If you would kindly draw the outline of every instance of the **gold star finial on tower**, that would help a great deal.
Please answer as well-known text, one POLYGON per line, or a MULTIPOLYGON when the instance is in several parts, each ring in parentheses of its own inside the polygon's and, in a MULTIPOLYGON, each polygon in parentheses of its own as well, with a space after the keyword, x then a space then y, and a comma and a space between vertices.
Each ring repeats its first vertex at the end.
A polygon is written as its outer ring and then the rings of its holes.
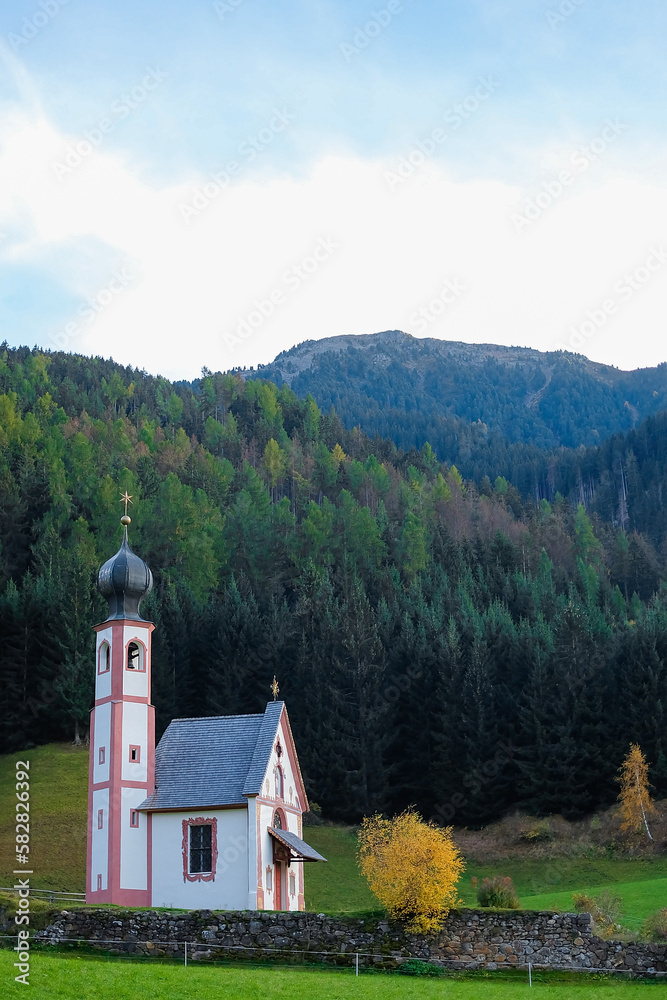
POLYGON ((131 523, 131 519, 127 513, 128 503, 132 505, 132 495, 128 494, 127 489, 124 494, 121 494, 120 501, 124 503, 125 507, 125 511, 123 517, 121 518, 121 522, 125 527, 131 523))
POLYGON ((276 701, 279 693, 279 687, 275 674, 273 680, 270 686, 271 690, 273 694, 273 700, 276 701))

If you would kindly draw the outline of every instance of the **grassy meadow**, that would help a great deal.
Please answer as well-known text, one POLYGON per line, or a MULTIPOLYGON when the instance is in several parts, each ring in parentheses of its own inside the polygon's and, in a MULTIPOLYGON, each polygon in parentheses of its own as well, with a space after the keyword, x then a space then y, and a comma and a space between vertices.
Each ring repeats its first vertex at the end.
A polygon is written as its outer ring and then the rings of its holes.
MULTIPOLYGON (((479 835, 454 831, 467 855, 467 869, 458 888, 464 905, 477 903, 471 876, 511 875, 524 908, 572 910, 572 892, 595 894, 607 888, 622 898, 622 925, 630 932, 636 932, 644 918, 667 903, 667 855, 631 857, 601 849, 594 851, 578 842, 577 849, 558 857, 538 856, 535 848, 526 848, 523 853, 495 844, 496 859, 492 861, 480 846, 479 835)), ((33 887, 80 891, 85 887, 85 835, 88 768, 88 748, 61 744, 44 746, 24 752, 0 757, 0 886, 12 886, 14 863, 14 772, 16 759, 29 759, 31 766, 31 883, 33 887)), ((380 906, 359 873, 356 863, 356 837, 354 828, 324 824, 305 828, 305 838, 329 860, 326 865, 313 864, 306 867, 306 905, 313 912, 344 913, 378 911, 380 906)), ((509 845, 515 833, 505 830, 505 840, 509 845)))
MULTIPOLYGON (((35 952, 31 958, 30 995, 35 1000, 79 1000, 84 997, 99 1000, 155 1000, 162 997, 172 1000, 216 1000, 223 997, 235 1000, 324 1000, 428 1000, 445 997, 449 1000, 509 1000, 521 996, 558 1000, 627 1000, 664 992, 660 985, 594 976, 539 975, 534 978, 531 991, 526 975, 483 974, 447 975, 433 978, 363 973, 357 978, 351 970, 331 971, 319 968, 249 967, 234 965, 205 966, 192 964, 187 967, 130 960, 35 952)), ((12 953, 0 951, 0 997, 22 996, 23 985, 13 983, 12 953)))

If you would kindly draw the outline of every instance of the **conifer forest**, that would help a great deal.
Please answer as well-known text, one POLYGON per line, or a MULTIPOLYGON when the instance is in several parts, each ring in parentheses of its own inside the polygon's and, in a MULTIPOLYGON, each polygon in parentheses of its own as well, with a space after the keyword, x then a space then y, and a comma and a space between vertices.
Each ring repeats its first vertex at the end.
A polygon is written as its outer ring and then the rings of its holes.
POLYGON ((260 377, 204 370, 198 381, 176 383, 106 360, 0 346, 0 688, 3 693, 0 752, 57 740, 85 740, 93 693, 95 624, 106 616, 96 585, 97 568, 121 545, 121 491, 132 495, 130 545, 151 567, 156 583, 141 612, 157 626, 153 636, 153 694, 159 736, 172 718, 263 711, 274 674, 289 711, 310 798, 328 819, 355 822, 375 811, 393 813, 411 805, 442 824, 480 826, 515 808, 574 818, 613 803, 619 790, 615 774, 631 742, 642 745, 657 796, 667 796, 667 462, 667 412, 659 411, 593 446, 538 446, 515 440, 511 455, 501 435, 484 440, 484 453, 458 456, 430 443, 404 451, 388 437, 370 437, 335 410, 260 377))

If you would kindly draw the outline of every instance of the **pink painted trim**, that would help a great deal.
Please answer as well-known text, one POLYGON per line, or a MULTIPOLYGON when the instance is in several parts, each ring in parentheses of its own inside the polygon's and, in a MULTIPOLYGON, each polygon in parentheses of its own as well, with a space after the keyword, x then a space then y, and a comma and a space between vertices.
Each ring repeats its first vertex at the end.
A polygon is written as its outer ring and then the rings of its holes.
MULTIPOLYGON (((262 850, 261 827, 261 812, 258 799, 255 800, 256 824, 256 846, 257 868, 257 879, 258 891, 262 886, 262 850)), ((258 908, 261 909, 264 907, 260 907, 258 901, 258 908)))
POLYGON ((122 733, 123 707, 122 703, 112 705, 109 789, 109 845, 107 887, 111 894, 111 902, 120 902, 116 895, 120 892, 121 838, 122 819, 121 815, 122 803, 122 733))
POLYGON ((143 696, 124 695, 122 698, 116 698, 112 696, 108 696, 96 700, 95 705, 98 707, 106 703, 122 702, 147 704, 149 701, 149 695, 143 696))
POLYGON ((107 889, 93 893, 91 902, 97 905, 105 903, 127 907, 146 907, 150 906, 150 896, 147 890, 117 889, 113 892, 107 886, 107 889))
MULTIPOLYGON (((153 706, 149 704, 147 710, 147 717, 146 721, 147 727, 147 745, 146 750, 147 756, 146 760, 147 772, 146 784, 148 796, 155 790, 155 710, 153 706)), ((150 699, 150 686, 148 692, 150 699)))
MULTIPOLYGON (((93 825, 93 786, 94 764, 94 753, 89 751, 89 780, 87 814, 87 837, 86 860, 86 902, 91 902, 90 896, 93 891, 92 886, 92 847, 93 825)), ((95 710, 93 709, 90 714, 90 724, 89 731, 90 747, 94 749, 95 743, 95 710)))
MULTIPOLYGON (((147 784, 143 781, 131 781, 123 779, 122 784, 122 788, 138 788, 146 790, 147 795, 148 797, 147 784)), ((109 787, 109 781, 103 781, 93 784, 92 789, 96 791, 100 789, 109 787)))
POLYGON ((153 871, 152 856, 152 814, 148 813, 147 816, 147 849, 148 853, 147 862, 147 883, 148 905, 152 905, 152 875, 153 871))
POLYGON ((215 877, 217 862, 217 818, 207 818, 199 817, 195 819, 187 819, 182 821, 183 837, 182 841, 183 861, 183 882, 208 881, 215 881, 215 877), (212 869, 211 873, 189 873, 189 832, 190 826, 212 825, 211 840, 212 856, 211 863, 212 869))
POLYGON ((283 706, 280 722, 280 726, 283 732, 283 742, 286 747, 291 769, 294 776, 295 782, 299 787, 295 789, 301 808, 301 812, 309 812, 309 807, 305 787, 299 764, 292 732, 286 707, 283 706))
MULTIPOLYGON (((300 818, 302 814, 301 810, 298 806, 292 805, 284 801, 280 803, 280 808, 284 810, 286 814, 288 813, 297 817, 300 818)), ((257 797, 257 802, 270 807, 275 810, 277 801, 275 797, 265 798, 267 797, 257 797)))
POLYGON ((288 828, 286 815, 284 809, 281 807, 277 807, 276 808, 274 804, 271 826, 274 827, 275 814, 278 813, 281 819, 281 830, 288 832, 288 828))
POLYGON ((139 624, 143 628, 148 629, 150 635, 155 629, 155 624, 151 622, 143 620, 139 622, 135 619, 114 619, 110 621, 106 620, 91 627, 97 633, 98 633, 116 625, 117 624, 127 625, 135 628, 139 624))

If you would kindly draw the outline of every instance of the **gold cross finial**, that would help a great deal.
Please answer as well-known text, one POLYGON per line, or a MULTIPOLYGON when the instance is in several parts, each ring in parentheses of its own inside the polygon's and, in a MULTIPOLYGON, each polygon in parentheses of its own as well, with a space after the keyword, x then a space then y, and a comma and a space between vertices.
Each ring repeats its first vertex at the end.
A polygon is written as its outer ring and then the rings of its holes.
POLYGON ((271 690, 273 694, 273 701, 277 700, 277 697, 280 689, 275 675, 274 674, 273 680, 270 686, 271 690))
POLYGON ((132 505, 132 496, 127 494, 127 489, 124 494, 121 494, 120 502, 123 502, 125 505, 125 515, 127 515, 127 511, 128 503, 132 505))

